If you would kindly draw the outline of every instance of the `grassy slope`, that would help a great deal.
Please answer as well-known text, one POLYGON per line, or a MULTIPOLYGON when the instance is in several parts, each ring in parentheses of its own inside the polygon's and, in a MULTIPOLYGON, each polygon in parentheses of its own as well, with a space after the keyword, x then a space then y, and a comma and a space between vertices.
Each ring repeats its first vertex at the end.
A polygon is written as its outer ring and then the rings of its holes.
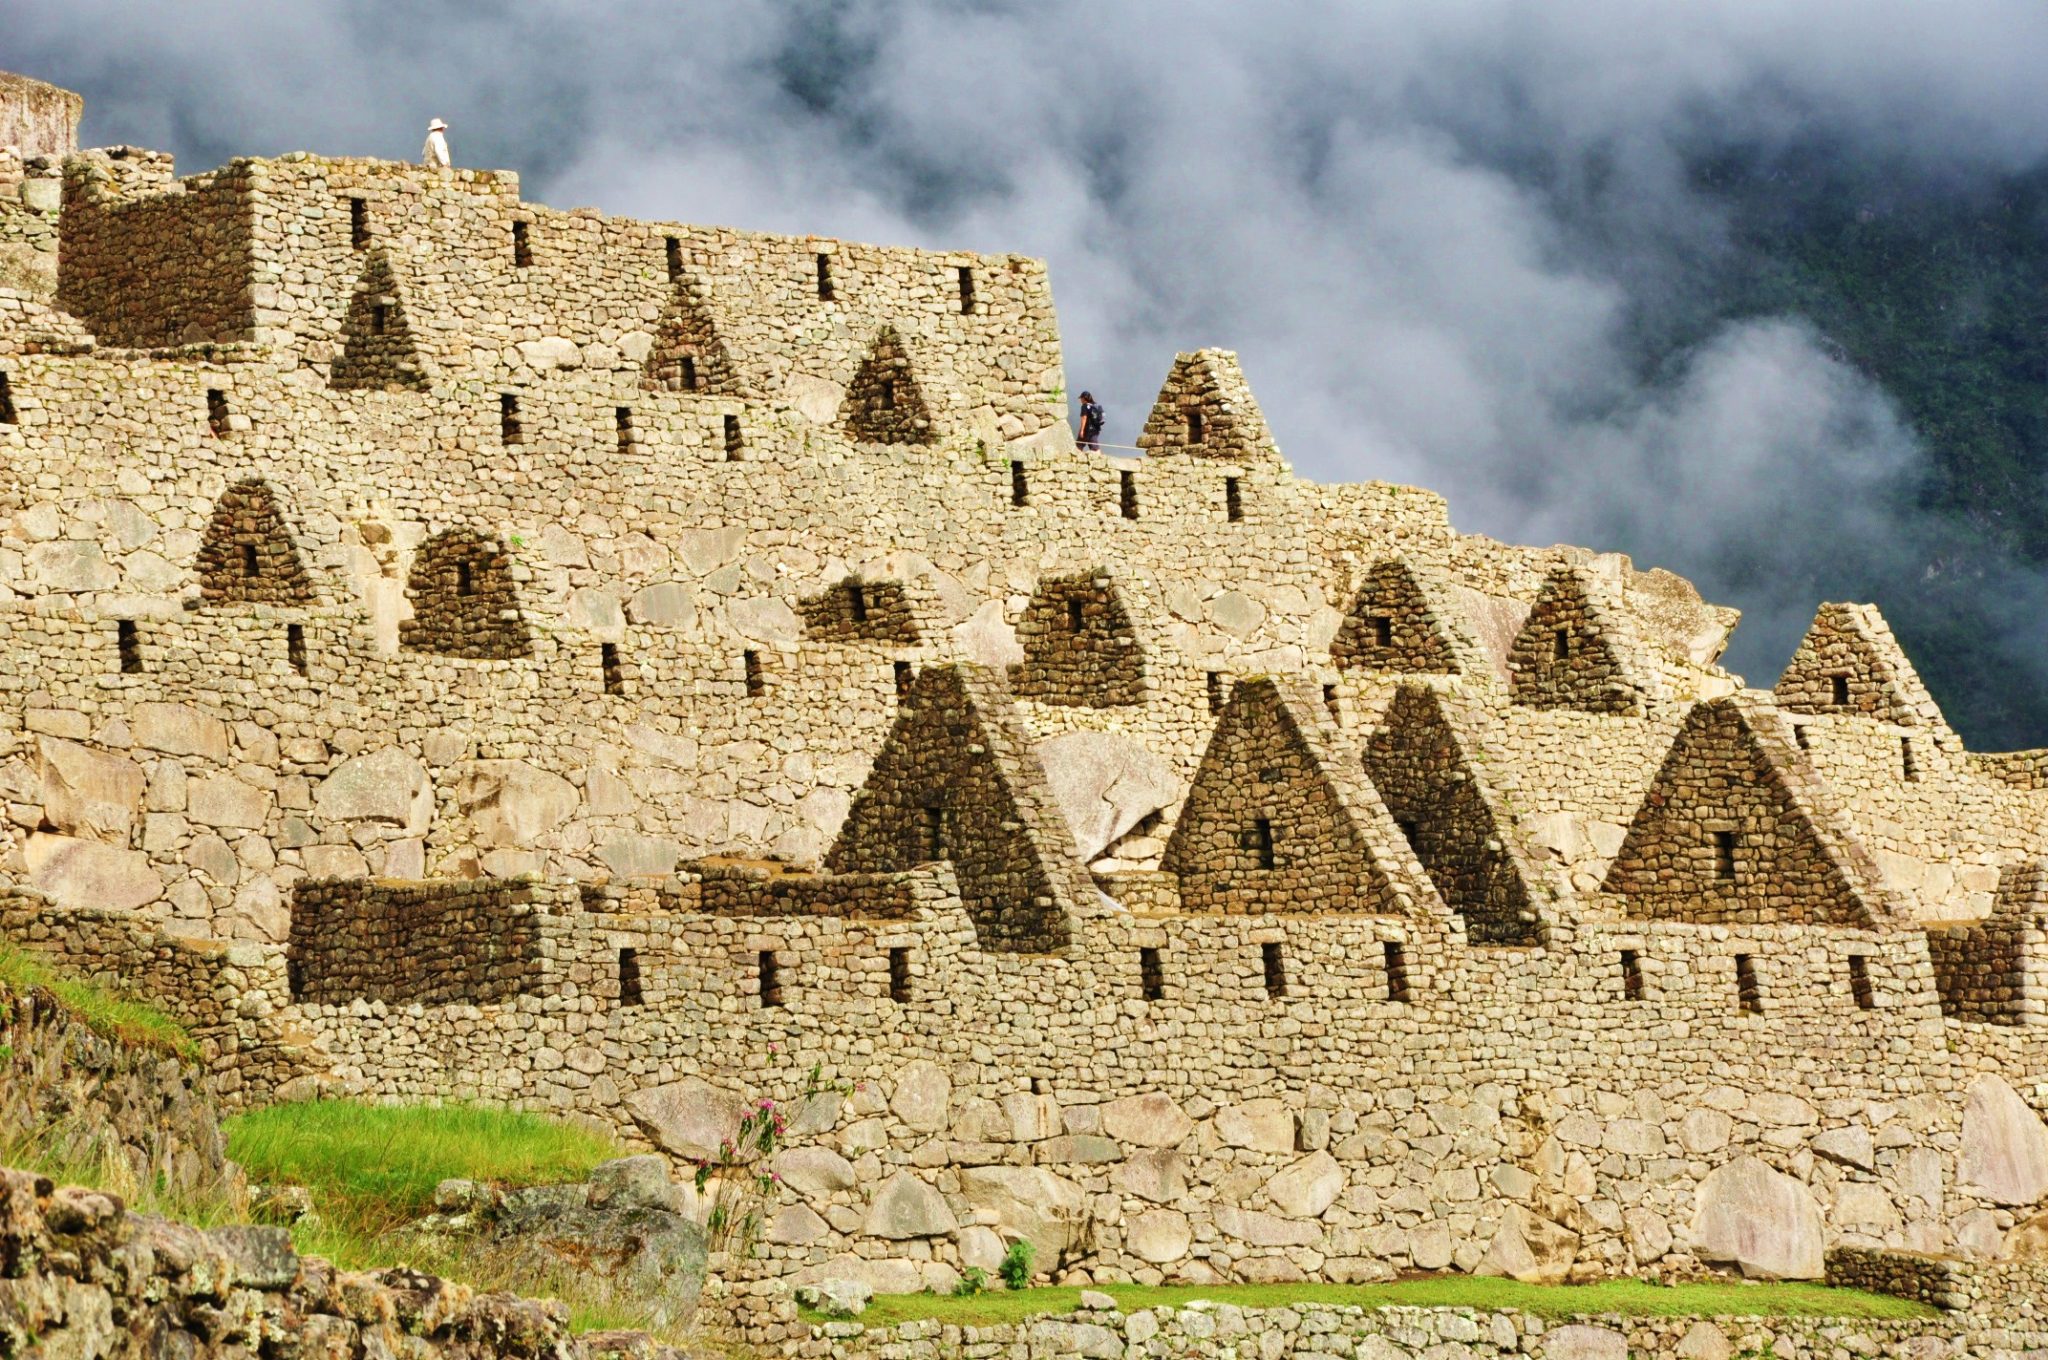
MULTIPOLYGON (((1625 1279, 1583 1286, 1537 1286, 1498 1278, 1445 1276, 1369 1285, 1288 1284, 1144 1287, 1117 1285, 1101 1286, 1126 1311, 1206 1300, 1249 1307, 1274 1307, 1306 1302, 1369 1308, 1392 1306, 1443 1306, 1481 1309, 1514 1308, 1551 1318, 1598 1314, 1650 1316, 1806 1316, 1888 1318, 1934 1316, 1934 1309, 1902 1299, 1805 1283, 1755 1284, 1735 1281, 1663 1286, 1625 1279)), ((858 1321, 877 1327, 924 1318, 962 1325, 987 1325, 1073 1311, 1079 1305, 1079 1288, 1053 1287, 1013 1292, 989 1292, 960 1298, 926 1294, 878 1296, 858 1321)))
POLYGON ((41 989, 50 993, 85 1026, 104 1037, 128 1046, 174 1054, 190 1062, 200 1058, 198 1046, 176 1020, 151 1006, 122 998, 93 984, 61 977, 32 955, 0 943, 0 990, 19 992, 41 989))

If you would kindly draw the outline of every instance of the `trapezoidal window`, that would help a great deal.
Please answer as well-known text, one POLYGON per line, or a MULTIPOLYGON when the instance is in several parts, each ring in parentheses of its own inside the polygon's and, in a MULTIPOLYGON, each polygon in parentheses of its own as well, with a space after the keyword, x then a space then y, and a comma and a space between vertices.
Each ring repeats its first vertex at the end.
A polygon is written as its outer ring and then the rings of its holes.
POLYGON ((1148 1001, 1162 1000, 1164 993, 1164 973, 1160 948, 1155 947, 1140 947, 1140 968, 1141 996, 1148 1001))
POLYGON ((1794 734, 1796 743, 1801 750, 1811 750, 1810 737, 1808 730, 1808 724, 1800 723, 1793 726, 1794 734))
POLYGON ((1278 941, 1267 941, 1261 945, 1261 957, 1264 987, 1269 998, 1282 999, 1288 994, 1288 979, 1283 944, 1278 941))
POLYGON ((533 263, 533 255, 531 245, 530 223, 515 220, 511 225, 515 267, 530 267, 533 263))
POLYGON ((1388 648, 1392 646, 1393 634, 1393 620, 1391 616, 1381 615, 1370 618, 1375 645, 1381 648, 1388 648))
POLYGON ((894 677, 894 691, 899 704, 907 697, 916 674, 911 662, 900 660, 892 662, 894 677))
POLYGON ((784 1004, 784 990, 781 964, 774 950, 760 950, 757 955, 757 982, 759 1003, 762 1008, 781 1008, 784 1004))
POLYGON ((1276 868, 1276 859, 1274 833, 1271 819, 1262 817, 1257 819, 1245 831, 1243 841, 1245 849, 1251 853, 1258 868, 1264 870, 1276 868))
POLYGON ((1227 521, 1235 523, 1243 520, 1244 516, 1241 486, 1241 480, 1236 477, 1226 477, 1225 482, 1225 504, 1227 521))
POLYGON ((826 253, 818 253, 815 257, 816 281, 817 296, 819 300, 830 301, 836 297, 831 267, 831 256, 826 253))
POLYGON ((933 805, 922 808, 922 859, 926 862, 936 862, 946 858, 946 824, 945 809, 941 806, 933 805))
POLYGON ((1027 474, 1023 461, 1013 460, 1010 464, 1010 497, 1012 506, 1020 508, 1027 506, 1029 500, 1027 474))
POLYGON ((726 460, 730 462, 743 461, 744 443, 740 418, 735 414, 726 414, 723 418, 723 441, 726 460))
POLYGON ((1213 715, 1222 713, 1227 701, 1227 690, 1223 673, 1214 671, 1205 672, 1205 688, 1208 711, 1213 715))
POLYGON ((1847 957, 1848 976, 1852 998, 1860 1009, 1868 1010, 1876 1008, 1875 996, 1870 975, 1867 956, 1860 954, 1852 954, 1847 957))
POLYGON ((670 236, 665 238, 664 246, 667 275, 671 283, 679 280, 683 274, 682 242, 679 237, 670 236))
POLYGON ((11 390, 10 376, 8 370, 0 369, 0 424, 12 425, 19 422, 11 390))
POLYGON ((350 243, 353 250, 360 251, 367 249, 370 243, 370 232, 367 201, 361 197, 349 197, 349 208, 350 243))
POLYGON ((910 951, 908 947, 897 946, 888 949, 888 968, 890 999, 897 1004, 907 1004, 913 999, 910 951))
POLYGON ((973 314, 976 309, 975 284, 973 270, 969 267, 960 267, 957 271, 957 278, 959 309, 962 314, 973 314))
POLYGON ((1620 967, 1624 1000, 1632 1002, 1643 1000, 1644 992, 1644 978, 1637 950, 1620 950, 1620 967))
POLYGON ((226 394, 223 389, 208 388, 206 394, 207 418, 209 433, 216 438, 226 437, 230 431, 230 410, 226 394))
POLYGON ((1570 630, 1566 628, 1558 628, 1553 631, 1553 638, 1552 655, 1554 660, 1562 661, 1570 659, 1571 651, 1571 637, 1570 630))
POLYGON ((383 336, 388 332, 390 321, 390 308, 387 303, 375 302, 370 305, 370 331, 373 336, 383 336))
POLYGON ((623 947, 618 950, 617 961, 617 972, 620 1005, 624 1007, 637 1007, 644 1004, 644 992, 639 951, 632 947, 623 947))
POLYGON ((1197 407, 1189 407, 1186 411, 1186 442, 1191 445, 1198 445, 1204 442, 1204 423, 1202 410, 1197 407))
POLYGON ((1850 704, 1849 681, 1848 675, 1830 675, 1831 697, 1832 705, 1836 707, 1846 707, 1850 704))
POLYGON ((303 625, 296 623, 289 623, 286 629, 287 659, 289 666, 302 677, 308 673, 308 658, 303 625))
POLYGON ((1761 988, 1753 958, 1748 953, 1734 955, 1735 972, 1738 1006, 1741 1012, 1748 1014, 1761 1014, 1763 1009, 1761 988))
POLYGON ((1405 1004, 1411 1000, 1410 987, 1405 958, 1405 946, 1401 941, 1383 941, 1383 964, 1386 980, 1386 999, 1392 1002, 1405 1004))
POLYGON ((1119 509, 1121 517, 1127 520, 1136 521, 1139 517, 1136 475, 1134 471, 1126 469, 1119 472, 1119 509))
POLYGON ((522 615, 510 557, 495 537, 460 527, 431 536, 415 553, 406 592, 413 614, 399 623, 401 645, 408 650, 479 660, 503 660, 531 656, 531 642, 522 615))
POLYGON ((624 671, 617 644, 605 641, 601 646, 600 660, 604 694, 621 697, 625 692, 624 671))
POLYGON ((514 394, 503 392, 500 396, 501 443, 508 446, 520 444, 523 440, 519 398, 514 394))
POLYGON ((216 503, 201 541, 196 565, 204 601, 210 603, 254 603, 297 606, 314 604, 316 594, 272 485, 260 479, 246 479, 230 486, 216 503))
POLYGON ((1712 845, 1714 860, 1714 877, 1718 882, 1731 883, 1736 879, 1736 834, 1732 831, 1717 831, 1712 833, 1712 845))
POLYGON ((117 620, 117 651, 121 673, 138 674, 144 671, 143 657, 141 652, 138 625, 134 620, 117 620))
POLYGON ((635 442, 635 431, 632 407, 621 406, 615 408, 615 429, 617 450, 622 453, 629 453, 635 442))
POLYGON ((762 656, 758 651, 749 649, 743 652, 743 676, 746 696, 750 698, 764 697, 766 690, 765 673, 762 656))
POLYGON ((1911 737, 1901 737, 1900 742, 1901 770, 1903 778, 1907 781, 1917 781, 1919 777, 1919 770, 1911 737))

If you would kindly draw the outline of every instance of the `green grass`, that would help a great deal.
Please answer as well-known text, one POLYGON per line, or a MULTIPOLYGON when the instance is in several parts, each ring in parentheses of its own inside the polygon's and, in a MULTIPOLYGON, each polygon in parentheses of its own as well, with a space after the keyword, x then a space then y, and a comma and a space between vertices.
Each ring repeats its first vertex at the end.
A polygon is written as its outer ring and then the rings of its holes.
MULTIPOLYGON (((1708 1282, 1668 1286, 1627 1279, 1572 1286, 1543 1286, 1490 1277, 1448 1275, 1378 1284, 1247 1284, 1204 1286, 1100 1285, 1125 1311, 1186 1304, 1198 1299, 1249 1307, 1277 1307, 1304 1303, 1371 1308, 1392 1306, 1514 1308, 1552 1319, 1594 1314, 1642 1316, 1811 1316, 1885 1319, 1934 1316, 1932 1307, 1889 1296, 1807 1283, 1708 1282)), ((1045 1287, 1016 1292, 988 1292, 963 1298, 928 1294, 878 1295, 857 1321, 873 1327, 926 1318, 963 1325, 990 1325, 1073 1311, 1079 1306, 1079 1287, 1045 1287)), ((821 1316, 805 1312, 807 1321, 825 1321, 821 1316)))
POLYGON ((122 1044, 171 1054, 193 1063, 201 1058, 199 1047, 179 1022, 153 1006, 123 998, 95 984, 62 977, 32 955, 0 943, 0 989, 21 992, 39 989, 49 992, 83 1024, 101 1036, 122 1044))
POLYGON ((387 1106, 336 1100, 276 1105, 232 1117, 224 1123, 231 1157, 262 1183, 288 1182, 306 1187, 325 1216, 348 1219, 374 1229, 430 1211, 435 1185, 447 1178, 466 1178, 510 1187, 579 1180, 596 1164, 624 1154, 615 1141, 589 1130, 536 1115, 463 1105, 387 1106))

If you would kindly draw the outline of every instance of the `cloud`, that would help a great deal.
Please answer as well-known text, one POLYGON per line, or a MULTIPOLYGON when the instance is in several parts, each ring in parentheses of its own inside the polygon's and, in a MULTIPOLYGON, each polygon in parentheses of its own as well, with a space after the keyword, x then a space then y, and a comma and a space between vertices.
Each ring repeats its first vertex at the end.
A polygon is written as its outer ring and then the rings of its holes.
MULTIPOLYGON (((2026 565, 1961 549, 1901 493, 1927 472, 1927 456, 1888 399, 1795 317, 1742 321, 1707 331, 1655 373, 1641 372, 1640 339, 1695 311, 1712 263, 1736 251, 1722 204, 1697 190, 1687 168, 1702 151, 1831 143, 1870 149, 1946 183, 2034 166, 2048 147, 2048 105, 2035 92, 2048 56, 2048 9, 2034 0, 1729 0, 1647 6, 1631 1, 1398 0, 1265 6, 823 0, 684 8, 645 0, 420 5, 16 0, 9 61, 87 93, 89 138, 171 146, 190 167, 287 148, 412 157, 427 116, 448 117, 459 162, 519 168, 529 196, 641 216, 1042 255, 1051 261, 1072 386, 1090 386, 1111 405, 1110 440, 1128 444, 1175 350, 1216 343, 1237 349, 1285 451, 1306 475, 1410 480, 1445 492, 1459 527, 1516 539, 1628 549, 1748 611, 1728 663, 1768 684, 1823 592, 1899 606, 1943 572, 1978 583, 1987 646, 2012 662, 1996 683, 2047 691, 2048 659, 2001 632, 2010 602, 2048 596, 2026 565)), ((2016 723, 2048 740, 2048 702, 2016 723)), ((1982 695, 1943 695, 1965 720, 1982 695)))

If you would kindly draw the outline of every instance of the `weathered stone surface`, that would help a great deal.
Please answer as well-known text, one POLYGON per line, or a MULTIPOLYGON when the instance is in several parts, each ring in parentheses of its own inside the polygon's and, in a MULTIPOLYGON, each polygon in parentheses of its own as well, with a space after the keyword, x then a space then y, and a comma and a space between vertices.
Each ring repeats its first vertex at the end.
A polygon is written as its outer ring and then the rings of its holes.
POLYGON ((169 754, 197 756, 216 763, 225 763, 229 757, 229 736, 226 724, 189 703, 151 702, 136 705, 133 717, 134 738, 138 746, 169 754))
POLYGON ((1873 1139, 1868 1129, 1858 1124, 1821 1132, 1814 1137, 1812 1146, 1815 1153, 1841 1164, 1867 1170, 1875 1167, 1873 1139))
POLYGON ((362 820, 390 825, 409 835, 423 834, 431 822, 433 810, 432 788, 423 764, 399 747, 389 747, 344 761, 314 789, 314 808, 321 816, 346 821, 362 820))
POLYGON ((127 847, 147 781, 141 766, 129 758, 59 739, 44 736, 38 742, 44 820, 49 830, 65 835, 127 847))
POLYGON ((796 1294, 798 1301, 829 1317, 848 1318, 858 1316, 865 1311, 875 1291, 866 1281, 843 1278, 833 1278, 797 1288, 796 1294))
POLYGON ((1488 1247, 1486 1254, 1474 1269, 1477 1274, 1507 1276, 1524 1282, 1550 1284, 1563 1282, 1576 1258, 1580 1240, 1578 1234, 1519 1205, 1510 1207, 1488 1247))
POLYGON ((689 1162, 716 1157, 721 1145, 735 1137, 747 1108, 743 1099, 694 1077, 637 1091, 625 1097, 624 1108, 643 1133, 664 1150, 689 1162))
POLYGON ((1582 1324, 1568 1324, 1551 1330, 1544 1335, 1540 1353, 1544 1360, 1627 1360, 1629 1353, 1626 1336, 1609 1328, 1582 1324))
POLYGON ((908 1128, 932 1133, 946 1127, 951 1099, 951 1081, 944 1069, 929 1061, 919 1060, 905 1065, 898 1074, 890 1103, 891 1110, 908 1128))
POLYGON ((1126 1241, 1131 1251, 1141 1259, 1154 1264, 1166 1264, 1185 1258, 1192 1241, 1192 1228, 1186 1215, 1171 1209, 1149 1209, 1133 1215, 1126 1228, 1126 1241))
POLYGON ((1337 1198, 1345 1185, 1345 1173, 1335 1158, 1325 1151, 1317 1151, 1292 1163, 1268 1180, 1265 1188, 1274 1205, 1283 1213, 1293 1217, 1312 1218, 1321 1216, 1337 1198))
POLYGON ((962 1168, 959 1173, 961 1193, 968 1210, 992 1213, 999 1228, 1031 1241, 1041 1262, 1053 1260, 1068 1246, 1076 1230, 1084 1197, 1078 1185, 1043 1168, 989 1166, 962 1168))
POLYGON ((1150 1148, 1173 1148, 1179 1146, 1192 1130, 1193 1124, 1175 1100, 1163 1093, 1156 1092, 1121 1098, 1105 1105, 1102 1110, 1102 1127, 1106 1134, 1124 1144, 1150 1148))
POLYGON ((1704 1260, 1734 1263, 1747 1275, 1764 1278, 1809 1279, 1823 1275, 1823 1230, 1820 1209, 1805 1186, 1753 1157, 1741 1157, 1709 1173, 1700 1183, 1692 1227, 1693 1250, 1704 1260))
POLYGON ((160 899, 165 886, 145 853, 83 839, 39 833, 30 836, 23 852, 30 884, 66 907, 133 911, 160 899))
POLYGON ((1675 1353, 1679 1360, 1728 1360, 1734 1350, 1724 1332, 1712 1322, 1701 1320, 1692 1325, 1678 1343, 1675 1353))
POLYGON ((1295 1121, 1292 1113, 1284 1103, 1274 1099, 1262 1098, 1226 1107, 1216 1114, 1214 1121, 1217 1136, 1229 1145, 1264 1152, 1284 1153, 1293 1151, 1295 1146, 1295 1121))
POLYGON ((887 1180, 877 1192, 869 1210, 863 1230, 866 1235, 894 1240, 945 1235, 953 1232, 959 1223, 940 1193, 911 1172, 901 1172, 887 1180))
POLYGON ((811 1145, 783 1149, 776 1154, 775 1167, 785 1183, 798 1194, 821 1197, 852 1188, 856 1179, 852 1163, 827 1148, 811 1145))
POLYGON ((1072 832, 1082 860, 1093 860, 1146 817, 1172 804, 1182 791, 1170 764, 1130 737, 1110 732, 1078 731, 1043 740, 1032 749, 1046 771, 1047 781, 1072 832))
POLYGON ((1989 1073, 1970 1083, 1964 1108, 1959 1166, 1961 1180, 1995 1203, 2010 1205, 2031 1205, 2048 1193, 2048 1128, 2005 1079, 1989 1073))
POLYGON ((578 791, 566 779, 518 760, 473 761, 460 769, 454 788, 457 807, 468 818, 477 844, 488 847, 516 847, 532 845, 566 821, 578 809, 578 791))

